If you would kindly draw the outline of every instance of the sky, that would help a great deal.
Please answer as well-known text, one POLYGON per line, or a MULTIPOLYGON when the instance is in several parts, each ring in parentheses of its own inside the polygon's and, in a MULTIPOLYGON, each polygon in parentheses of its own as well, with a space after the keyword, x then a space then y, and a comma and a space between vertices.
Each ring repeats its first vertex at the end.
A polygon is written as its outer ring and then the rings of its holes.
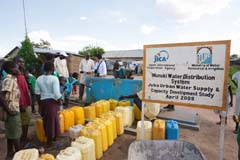
MULTIPOLYGON (((144 44, 160 44, 182 42, 207 41, 218 40, 231 40, 231 54, 240 54, 240 0, 119 0, 117 1, 109 0, 25 0, 26 15, 28 35, 32 41, 37 42, 41 39, 49 41, 53 49, 63 50, 77 52, 87 45, 96 45, 105 49, 105 51, 112 50, 142 49, 144 44)), ((25 33, 23 17, 23 13, 22 0, 0 0, 0 58, 5 55, 16 46, 19 46, 24 39, 25 33)))

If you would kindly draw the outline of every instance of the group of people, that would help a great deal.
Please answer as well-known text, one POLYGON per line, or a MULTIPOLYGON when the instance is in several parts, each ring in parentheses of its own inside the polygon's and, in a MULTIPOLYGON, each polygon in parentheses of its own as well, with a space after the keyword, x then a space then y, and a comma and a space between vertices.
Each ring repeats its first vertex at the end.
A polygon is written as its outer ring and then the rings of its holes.
MULTIPOLYGON (((32 82, 32 79, 27 77, 26 76, 24 68, 24 59, 20 57, 16 57, 15 61, 6 61, 3 65, 1 71, 1 90, 0 94, 1 94, 0 98, 1 108, 2 109, 1 114, 1 119, 5 124, 5 133, 7 140, 7 156, 10 160, 16 150, 17 152, 21 148, 21 144, 25 144, 28 140, 27 136, 31 117, 30 111, 30 107, 32 103, 31 92, 30 90, 32 82)), ((31 74, 29 72, 29 77, 31 74)))
POLYGON ((86 54, 85 59, 81 60, 79 67, 80 77, 79 94, 79 99, 82 100, 84 92, 84 91, 86 84, 86 78, 89 77, 95 76, 96 77, 106 77, 107 75, 107 67, 105 61, 103 59, 101 54, 98 54, 95 56, 96 62, 94 65, 94 61, 91 59, 89 54, 86 54))
POLYGON ((42 116, 43 122, 43 126, 47 139, 47 145, 50 146, 55 139, 59 136, 60 132, 59 116, 58 114, 62 106, 67 107, 68 103, 68 98, 72 91, 74 85, 80 85, 80 93, 79 98, 82 99, 84 92, 84 88, 86 84, 86 77, 95 75, 97 77, 103 77, 107 75, 107 67, 101 55, 96 55, 96 63, 92 60, 90 58, 89 54, 82 60, 79 66, 79 73, 75 72, 69 76, 66 59, 66 55, 60 53, 57 57, 51 56, 47 56, 45 64, 44 62, 40 69, 40 76, 36 78, 35 75, 35 68, 32 67, 25 69, 25 63, 23 58, 18 57, 13 61, 5 61, 1 67, 0 98, 0 120, 5 122, 5 133, 7 140, 7 155, 6 159, 11 159, 15 152, 21 149, 29 141, 28 136, 28 130, 31 118, 31 110, 33 114, 37 112, 42 116), (35 101, 38 105, 38 111, 35 107, 35 101), (80 72, 80 81, 78 80, 79 76, 80 72))
MULTIPOLYGON (((5 61, 1 68, 0 97, 0 120, 4 121, 5 125, 5 133, 7 140, 7 158, 11 159, 14 153, 20 149, 28 141, 28 130, 31 118, 31 111, 36 114, 35 102, 38 102, 38 113, 42 116, 44 129, 47 139, 47 145, 52 145, 52 142, 60 135, 60 128, 58 111, 63 108, 68 106, 68 99, 75 85, 79 85, 79 99, 83 100, 84 91, 86 84, 86 77, 105 77, 107 74, 107 69, 106 64, 101 55, 95 55, 95 62, 91 59, 89 54, 86 54, 85 58, 80 61, 79 68, 79 72, 75 72, 69 76, 66 59, 67 55, 61 52, 57 57, 51 56, 47 56, 46 61, 41 67, 40 72, 40 76, 36 78, 35 75, 35 68, 32 67, 25 69, 24 58, 18 57, 13 61, 5 61)), ((233 75, 232 79, 238 82, 232 81, 237 85, 236 100, 236 114, 239 118, 235 118, 236 124, 235 132, 237 133, 239 125, 240 112, 240 71, 233 75)), ((115 78, 125 79, 128 78, 125 71, 117 61, 114 65, 113 74, 115 78)), ((133 98, 139 109, 141 110, 141 95, 136 94, 132 95, 126 96, 121 96, 120 99, 133 98)), ((228 87, 229 94, 228 95, 228 106, 232 106, 232 91, 230 85, 228 87)), ((169 105, 167 107, 174 111, 174 105, 169 105)), ((227 117, 224 122, 227 123, 227 117)), ((221 119, 222 114, 219 114, 221 119)))

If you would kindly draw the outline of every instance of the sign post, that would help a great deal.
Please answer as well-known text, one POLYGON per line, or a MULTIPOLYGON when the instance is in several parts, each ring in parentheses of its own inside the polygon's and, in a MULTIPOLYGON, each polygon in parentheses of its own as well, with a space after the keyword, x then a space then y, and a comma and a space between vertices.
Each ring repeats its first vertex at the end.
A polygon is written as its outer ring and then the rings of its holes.
POLYGON ((144 112, 145 104, 142 100, 142 105, 141 118, 141 140, 144 140, 144 112))
POLYGON ((220 144, 219 147, 219 160, 223 160, 224 158, 224 138, 225 126, 225 122, 226 114, 221 112, 220 115, 221 113, 221 120, 220 120, 221 122, 220 129, 219 144, 220 144))
MULTIPOLYGON (((165 104, 179 105, 191 107, 225 111, 226 109, 227 85, 229 64, 230 48, 231 40, 226 40, 224 41, 212 41, 202 42, 180 43, 167 44, 145 45, 144 48, 143 96, 143 102, 153 102, 165 104)), ((220 135, 220 152, 223 156, 224 130, 224 122, 222 122, 220 135)))

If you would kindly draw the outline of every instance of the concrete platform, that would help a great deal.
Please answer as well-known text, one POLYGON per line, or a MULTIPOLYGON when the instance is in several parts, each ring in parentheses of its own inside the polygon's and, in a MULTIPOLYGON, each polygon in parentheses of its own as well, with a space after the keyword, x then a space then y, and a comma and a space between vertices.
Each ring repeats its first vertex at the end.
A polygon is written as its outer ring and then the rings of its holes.
POLYGON ((157 117, 157 118, 167 120, 176 120, 179 124, 182 128, 183 127, 195 130, 199 130, 200 128, 199 122, 199 118, 198 113, 181 107, 175 107, 175 110, 173 111, 161 111, 157 117))

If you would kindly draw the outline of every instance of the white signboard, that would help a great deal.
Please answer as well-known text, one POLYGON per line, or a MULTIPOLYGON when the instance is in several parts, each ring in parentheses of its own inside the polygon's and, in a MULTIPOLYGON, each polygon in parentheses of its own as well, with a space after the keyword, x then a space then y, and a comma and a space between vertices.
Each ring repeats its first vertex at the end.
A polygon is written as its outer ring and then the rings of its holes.
POLYGON ((230 45, 231 41, 213 41, 209 42, 182 43, 172 44, 148 45, 144 45, 144 70, 143 93, 143 100, 146 101, 163 103, 204 108, 213 109, 225 110, 226 102, 228 73, 230 49, 230 45))

